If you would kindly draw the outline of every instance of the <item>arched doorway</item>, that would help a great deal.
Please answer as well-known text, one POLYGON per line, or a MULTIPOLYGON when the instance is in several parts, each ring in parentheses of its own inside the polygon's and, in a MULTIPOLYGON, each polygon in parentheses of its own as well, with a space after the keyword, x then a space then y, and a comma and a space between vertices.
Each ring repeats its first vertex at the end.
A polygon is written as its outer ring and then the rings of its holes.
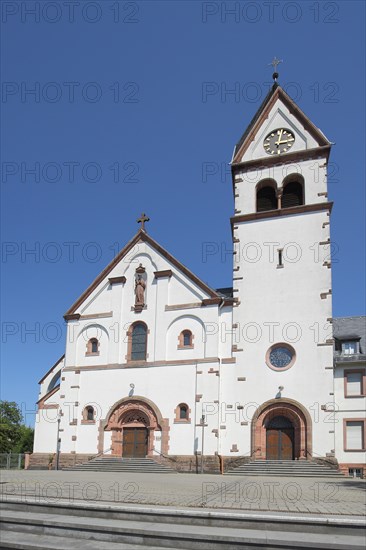
POLYGON ((149 425, 149 421, 147 415, 137 409, 129 411, 121 418, 122 430, 122 456, 126 458, 142 458, 146 457, 148 453, 149 433, 148 427, 149 425))
POLYGON ((294 427, 291 421, 284 416, 276 416, 267 422, 266 431, 266 460, 294 460, 294 427))
POLYGON ((312 422, 309 412, 300 403, 289 399, 278 398, 266 402, 257 409, 252 419, 252 457, 255 459, 269 459, 273 460, 296 459, 309 459, 312 455, 312 422))
POLYGON ((111 433, 111 444, 110 448, 112 456, 117 456, 127 458, 141 458, 153 455, 155 449, 159 450, 163 454, 168 454, 169 446, 169 423, 168 419, 163 419, 158 407, 148 399, 136 396, 131 398, 125 398, 114 404, 107 417, 100 425, 99 452, 104 452, 105 448, 104 437, 104 433, 110 431, 111 433))

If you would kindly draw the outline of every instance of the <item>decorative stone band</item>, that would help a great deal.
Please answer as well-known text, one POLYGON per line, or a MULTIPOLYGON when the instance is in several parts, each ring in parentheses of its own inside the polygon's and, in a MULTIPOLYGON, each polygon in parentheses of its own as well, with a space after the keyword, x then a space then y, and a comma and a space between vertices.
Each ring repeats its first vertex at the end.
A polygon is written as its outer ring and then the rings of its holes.
POLYGON ((182 304, 170 305, 166 305, 165 307, 165 311, 173 311, 183 309, 187 309, 200 308, 201 306, 201 302, 197 302, 193 303, 182 304))
POLYGON ((55 403, 46 404, 46 401, 60 389, 59 385, 54 388, 48 392, 41 398, 36 403, 39 409, 54 408, 58 408, 58 405, 55 403))
POLYGON ((331 211, 333 206, 333 202, 319 202, 321 203, 310 204, 279 209, 260 212, 256 212, 248 214, 237 216, 231 217, 231 222, 232 226, 237 223, 251 221, 261 219, 272 218, 291 215, 311 212, 315 212, 325 210, 331 211))
MULTIPOLYGON (((324 145, 324 146, 298 151, 290 152, 286 154, 286 162, 291 163, 297 162, 303 160, 308 160, 318 158, 328 157, 331 149, 330 145, 324 145)), ((237 177, 238 172, 242 172, 243 169, 248 171, 252 168, 254 169, 258 167, 258 160, 256 159, 240 162, 232 163, 232 172, 235 176, 235 183, 243 181, 237 177)), ((284 157, 280 155, 274 157, 270 157, 261 159, 261 166, 270 166, 281 165, 284 161, 284 157)))
POLYGON ((185 304, 165 305, 165 311, 174 311, 179 310, 199 308, 208 306, 213 305, 221 305, 226 306, 231 305, 235 302, 235 298, 227 298, 229 297, 223 298, 219 297, 217 298, 212 298, 204 299, 200 302, 190 303, 185 304))
POLYGON ((92 314, 82 315, 80 317, 81 320, 103 318, 108 318, 113 316, 113 312, 111 311, 109 312, 105 312, 92 314))
POLYGON ((203 299, 202 302, 202 306, 216 305, 221 303, 222 302, 222 298, 218 297, 219 298, 215 297, 216 298, 203 299))
POLYGON ((185 365, 193 365, 205 363, 218 363, 220 358, 214 357, 207 358, 195 358, 182 360, 164 361, 166 360, 149 362, 139 361, 134 361, 130 363, 114 364, 102 364, 98 365, 78 366, 69 366, 64 368, 63 372, 70 371, 72 372, 77 371, 100 370, 132 368, 144 368, 164 366, 165 367, 185 365))
POLYGON ((110 312, 106 312, 90 314, 83 315, 79 314, 74 314, 66 315, 65 314, 64 319, 68 321, 71 320, 85 320, 103 318, 108 318, 113 316, 113 312, 111 310, 110 312))

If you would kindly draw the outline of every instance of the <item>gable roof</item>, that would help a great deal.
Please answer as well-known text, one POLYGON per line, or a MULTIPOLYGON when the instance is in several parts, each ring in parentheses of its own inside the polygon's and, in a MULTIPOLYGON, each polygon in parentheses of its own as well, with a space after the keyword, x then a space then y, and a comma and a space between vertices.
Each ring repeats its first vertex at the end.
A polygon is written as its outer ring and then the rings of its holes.
POLYGON ((275 103, 278 99, 282 100, 292 114, 302 123, 304 127, 321 146, 330 146, 331 144, 322 132, 311 121, 281 87, 276 81, 268 93, 248 126, 235 147, 231 164, 239 163, 241 158, 251 142, 252 142, 259 128, 268 116, 270 111, 275 103))
POLYGON ((212 298, 216 298, 221 299, 221 295, 216 291, 210 287, 195 275, 187 268, 160 245, 141 228, 137 233, 96 278, 91 284, 74 303, 69 309, 63 317, 68 321, 69 316, 74 314, 78 308, 90 295, 95 289, 108 275, 112 270, 131 249, 139 242, 146 242, 159 253, 169 262, 174 265, 177 269, 183 273, 194 283, 212 298))

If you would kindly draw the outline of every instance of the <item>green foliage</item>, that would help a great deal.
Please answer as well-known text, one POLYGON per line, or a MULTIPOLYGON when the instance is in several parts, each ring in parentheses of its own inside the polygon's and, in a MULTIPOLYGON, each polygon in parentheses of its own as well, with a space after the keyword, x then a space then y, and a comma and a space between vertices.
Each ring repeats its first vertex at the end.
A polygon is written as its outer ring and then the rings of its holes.
POLYGON ((14 402, 4 401, 0 401, 0 453, 8 453, 12 452, 17 453, 22 453, 28 451, 32 451, 33 447, 33 440, 34 430, 24 425, 22 415, 18 405, 14 402))
POLYGON ((12 450, 12 452, 17 453, 33 452, 34 429, 24 425, 20 426, 19 438, 12 450))

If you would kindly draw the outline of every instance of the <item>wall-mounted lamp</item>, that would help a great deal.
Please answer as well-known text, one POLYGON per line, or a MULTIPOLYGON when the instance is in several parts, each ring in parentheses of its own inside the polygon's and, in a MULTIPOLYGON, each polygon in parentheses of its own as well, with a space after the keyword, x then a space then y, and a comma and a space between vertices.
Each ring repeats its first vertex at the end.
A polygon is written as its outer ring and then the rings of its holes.
POLYGON ((279 386, 278 389, 278 391, 275 397, 277 398, 281 398, 282 397, 281 393, 284 389, 284 386, 279 386))

